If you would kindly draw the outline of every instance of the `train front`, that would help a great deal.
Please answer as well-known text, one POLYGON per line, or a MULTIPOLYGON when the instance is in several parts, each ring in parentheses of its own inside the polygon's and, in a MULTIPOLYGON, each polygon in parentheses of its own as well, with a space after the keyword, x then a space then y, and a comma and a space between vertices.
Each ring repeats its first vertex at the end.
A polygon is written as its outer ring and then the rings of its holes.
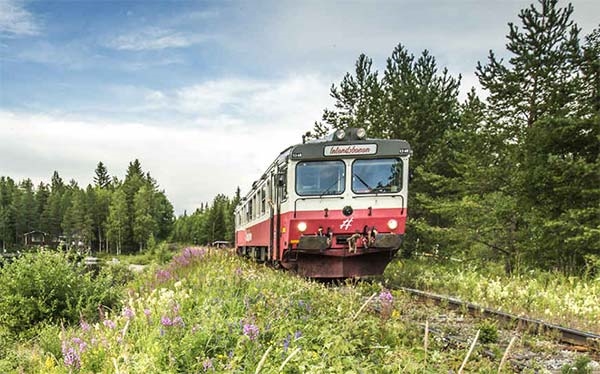
POLYGON ((281 210, 286 211, 282 235, 286 250, 282 263, 295 267, 300 274, 316 278, 340 278, 382 274, 385 268, 399 248, 404 234, 407 214, 408 166, 411 150, 407 141, 390 139, 368 139, 363 129, 338 130, 326 140, 312 142, 295 146, 290 152, 288 198, 281 210))

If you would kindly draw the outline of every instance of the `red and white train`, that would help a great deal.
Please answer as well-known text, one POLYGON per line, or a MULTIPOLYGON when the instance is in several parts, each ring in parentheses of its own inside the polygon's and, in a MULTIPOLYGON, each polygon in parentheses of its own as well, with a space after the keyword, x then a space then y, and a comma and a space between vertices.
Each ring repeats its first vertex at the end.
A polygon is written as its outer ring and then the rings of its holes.
POLYGON ((369 139, 361 127, 337 131, 325 138, 292 146, 284 150, 268 168, 259 180, 254 182, 250 191, 241 201, 235 212, 236 231, 235 242, 237 253, 293 270, 304 276, 316 278, 342 278, 381 274, 399 248, 404 234, 407 214, 408 164, 412 151, 407 141, 392 139, 369 139))

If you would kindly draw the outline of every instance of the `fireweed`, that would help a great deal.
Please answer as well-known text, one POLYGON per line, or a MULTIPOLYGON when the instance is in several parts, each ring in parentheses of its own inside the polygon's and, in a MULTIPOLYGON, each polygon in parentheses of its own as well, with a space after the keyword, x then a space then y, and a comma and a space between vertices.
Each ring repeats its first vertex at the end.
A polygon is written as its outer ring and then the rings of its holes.
MULTIPOLYGON (((68 328, 60 335, 65 347, 58 358, 47 352, 32 357, 27 367, 32 372, 43 372, 48 358, 59 364, 52 371, 58 373, 96 372, 165 373, 190 372, 255 372, 263 356, 261 373, 273 373, 282 371, 303 372, 441 372, 456 371, 464 355, 464 350, 439 346, 432 340, 426 360, 422 348, 422 326, 409 324, 398 318, 397 305, 405 305, 409 298, 403 295, 393 295, 377 284, 361 284, 341 290, 247 262, 223 251, 214 252, 190 250, 180 254, 184 260, 176 260, 168 265, 170 273, 178 275, 158 285, 154 272, 136 280, 123 303, 123 310, 105 310, 104 321, 115 323, 113 328, 100 323, 68 328), (393 312, 385 324, 380 323, 381 313, 378 306, 388 305, 393 312), (364 302, 374 291, 380 295, 357 314, 364 302)), ((498 363, 481 356, 471 371, 496 371, 498 363)))

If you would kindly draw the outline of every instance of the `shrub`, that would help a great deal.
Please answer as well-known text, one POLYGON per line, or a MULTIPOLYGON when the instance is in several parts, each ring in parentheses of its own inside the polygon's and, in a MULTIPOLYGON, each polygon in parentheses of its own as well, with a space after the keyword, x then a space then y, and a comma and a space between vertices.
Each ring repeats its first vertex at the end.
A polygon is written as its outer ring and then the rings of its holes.
POLYGON ((100 305, 112 307, 119 303, 120 289, 107 277, 101 275, 94 279, 80 267, 70 263, 62 253, 42 251, 38 253, 27 253, 9 265, 0 269, 0 324, 6 327, 11 333, 20 334, 43 322, 53 323, 64 322, 68 324, 77 322, 82 317, 92 320, 98 314, 97 310, 100 305))

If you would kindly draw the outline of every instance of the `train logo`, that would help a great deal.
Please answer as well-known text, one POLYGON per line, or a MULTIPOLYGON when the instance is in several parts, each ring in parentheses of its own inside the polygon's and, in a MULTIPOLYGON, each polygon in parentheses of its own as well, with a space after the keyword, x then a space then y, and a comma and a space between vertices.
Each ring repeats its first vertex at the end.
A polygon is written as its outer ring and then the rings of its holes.
POLYGON ((400 247, 404 233, 407 214, 408 180, 409 159, 412 152, 407 141, 396 139, 367 139, 365 130, 360 127, 337 131, 322 139, 314 140, 291 146, 284 150, 254 183, 235 210, 236 237, 235 246, 238 254, 279 267, 283 267, 304 276, 316 278, 342 278, 381 274, 400 247))
POLYGON ((340 225, 340 229, 347 230, 350 228, 353 220, 353 217, 351 217, 349 218, 344 220, 340 225))

